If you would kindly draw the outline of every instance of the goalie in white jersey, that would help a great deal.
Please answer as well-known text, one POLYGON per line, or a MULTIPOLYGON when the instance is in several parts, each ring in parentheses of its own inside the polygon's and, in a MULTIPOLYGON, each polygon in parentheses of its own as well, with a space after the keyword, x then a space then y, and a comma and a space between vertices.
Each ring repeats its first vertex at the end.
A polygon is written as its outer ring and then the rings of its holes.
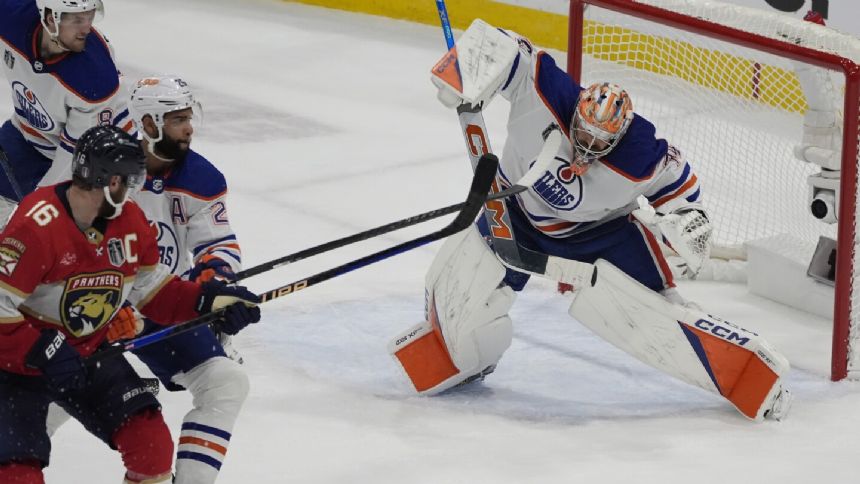
MULTIPOLYGON (((507 313, 530 276, 528 268, 502 253, 504 242, 518 244, 519 250, 548 256, 544 274, 562 274, 577 292, 569 314, 605 338, 645 362, 690 383, 724 396, 750 419, 779 418, 787 412, 788 392, 783 390, 781 377, 788 369, 788 362, 755 334, 686 305, 676 291, 670 268, 662 253, 658 239, 668 243, 686 262, 686 271, 694 276, 708 256, 712 227, 705 210, 698 179, 680 151, 655 135, 655 126, 634 111, 634 102, 623 88, 606 81, 582 88, 545 53, 534 48, 527 39, 476 20, 431 72, 441 100, 447 107, 458 107, 461 117, 489 103, 498 94, 511 102, 507 137, 497 177, 502 189, 513 184, 529 170, 543 148, 549 132, 559 129, 567 136, 546 171, 531 188, 504 203, 488 204, 489 217, 481 217, 476 228, 449 238, 426 276, 427 320, 395 339, 391 349, 420 393, 432 394, 481 378, 493 371, 512 339, 512 322, 507 313), (647 201, 650 209, 640 210, 640 200, 647 201), (487 246, 495 241, 499 257, 487 246)), ((478 145, 484 132, 463 120, 468 144, 478 145)))
POLYGON ((71 159, 77 140, 90 126, 112 124, 132 133, 133 126, 120 89, 119 73, 114 62, 112 49, 106 38, 92 26, 103 14, 102 0, 0 0, 0 44, 3 50, 3 69, 10 86, 14 110, 11 118, 0 126, 0 227, 4 226, 8 216, 23 196, 33 191, 37 185, 44 186, 67 180, 71 177, 71 159))

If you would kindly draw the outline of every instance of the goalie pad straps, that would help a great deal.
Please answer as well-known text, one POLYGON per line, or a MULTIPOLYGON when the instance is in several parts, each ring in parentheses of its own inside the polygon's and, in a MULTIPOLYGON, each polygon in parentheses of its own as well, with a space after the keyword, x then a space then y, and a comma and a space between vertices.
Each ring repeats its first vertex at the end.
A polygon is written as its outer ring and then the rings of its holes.
POLYGON ((781 388, 780 378, 789 370, 789 362, 756 334, 702 312, 671 304, 664 298, 646 288, 603 259, 595 262, 596 272, 591 284, 583 288, 570 306, 569 314, 612 344, 653 367, 686 382, 722 396, 728 400, 745 416, 754 420, 761 420, 773 404, 773 400, 781 388))
POLYGON ((426 277, 426 320, 411 328, 394 339, 388 349, 403 368, 416 390, 423 394, 434 394, 452 387, 496 364, 512 340, 512 323, 507 314, 516 297, 509 286, 498 287, 506 272, 475 227, 473 227, 449 238, 439 251, 426 277))
POLYGON ((449 107, 455 107, 462 102, 477 107, 485 108, 506 79, 519 50, 517 41, 480 19, 476 19, 458 40, 456 45, 431 70, 431 80, 439 90, 439 101, 449 107))

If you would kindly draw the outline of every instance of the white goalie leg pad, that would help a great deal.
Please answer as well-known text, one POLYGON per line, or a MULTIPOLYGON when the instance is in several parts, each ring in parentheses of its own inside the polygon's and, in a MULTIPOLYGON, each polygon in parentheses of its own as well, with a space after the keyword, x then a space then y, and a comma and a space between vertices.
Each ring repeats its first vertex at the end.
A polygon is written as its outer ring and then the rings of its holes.
POLYGON ((788 392, 782 388, 781 378, 790 368, 786 358, 777 352, 759 335, 695 309, 672 304, 663 297, 645 287, 605 260, 595 262, 596 270, 591 283, 580 290, 569 309, 570 315, 612 344, 653 367, 686 382, 725 397, 745 416, 754 420, 760 420, 772 412, 774 418, 783 418, 788 408, 775 408, 785 402, 778 395, 788 392))
POLYGON ((239 363, 225 357, 213 357, 188 371, 174 376, 173 381, 185 387, 193 396, 193 409, 184 417, 177 451, 175 484, 204 483, 214 483, 226 454, 234 424, 249 391, 249 379, 239 363))
POLYGON ((480 19, 476 19, 457 41, 455 48, 451 49, 434 67, 431 72, 431 80, 439 90, 438 97, 443 104, 449 107, 455 107, 461 103, 486 107, 505 81, 519 50, 518 44, 516 40, 480 19))
POLYGON ((512 323, 507 314, 515 299, 515 292, 508 286, 499 287, 506 271, 474 226, 446 239, 426 276, 425 315, 427 319, 395 338, 389 346, 389 350, 405 371, 417 391, 422 394, 435 394, 450 388, 496 364, 512 342, 512 323))

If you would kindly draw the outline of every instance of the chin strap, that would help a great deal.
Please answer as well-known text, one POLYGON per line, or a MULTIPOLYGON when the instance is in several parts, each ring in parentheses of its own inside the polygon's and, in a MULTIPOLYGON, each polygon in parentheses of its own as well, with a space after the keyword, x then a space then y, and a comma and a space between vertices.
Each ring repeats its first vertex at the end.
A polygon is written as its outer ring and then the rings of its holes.
POLYGON ((128 200, 130 189, 127 189, 120 202, 114 202, 110 193, 108 185, 103 188, 105 198, 107 201, 115 210, 114 214, 104 218, 111 220, 116 218, 121 215, 123 207, 127 200, 128 200))
POLYGON ((164 157, 155 152, 155 145, 163 139, 163 133, 161 127, 158 127, 158 137, 154 139, 148 136, 145 131, 141 130, 141 134, 147 142, 147 150, 150 154, 156 158, 161 161, 170 163, 175 161, 175 159, 167 158, 164 157))

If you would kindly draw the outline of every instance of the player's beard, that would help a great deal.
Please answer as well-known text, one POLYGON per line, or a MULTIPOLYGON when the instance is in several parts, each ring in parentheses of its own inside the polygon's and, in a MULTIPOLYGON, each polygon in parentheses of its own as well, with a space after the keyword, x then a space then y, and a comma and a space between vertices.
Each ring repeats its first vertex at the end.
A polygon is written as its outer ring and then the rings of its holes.
POLYGON ((156 151, 163 157, 167 159, 172 160, 175 162, 182 162, 186 157, 190 146, 190 142, 184 146, 181 146, 179 141, 170 138, 166 136, 155 144, 156 151))

